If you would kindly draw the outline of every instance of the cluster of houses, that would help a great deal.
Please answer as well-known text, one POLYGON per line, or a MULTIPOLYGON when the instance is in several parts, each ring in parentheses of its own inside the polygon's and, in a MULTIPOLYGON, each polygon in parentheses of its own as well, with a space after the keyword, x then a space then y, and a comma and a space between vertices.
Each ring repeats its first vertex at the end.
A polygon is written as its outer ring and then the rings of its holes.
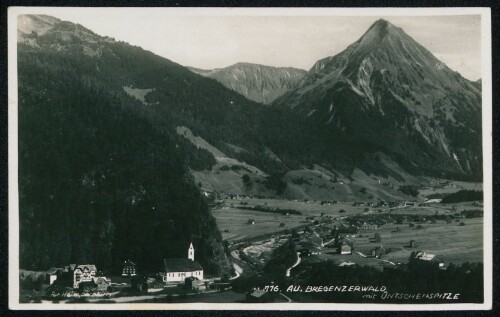
POLYGON ((354 238, 357 233, 357 229, 354 227, 349 227, 345 226, 339 227, 334 226, 331 232, 331 236, 326 236, 335 238, 333 245, 337 248, 337 252, 342 255, 347 255, 352 254, 353 246, 353 241, 349 238, 354 238))
MULTIPOLYGON (((352 238, 355 238, 358 230, 357 226, 347 226, 343 225, 329 230, 325 227, 314 228, 306 227, 302 234, 296 233, 292 235, 292 240, 295 244, 299 255, 301 258, 313 255, 320 255, 322 247, 335 248, 338 255, 350 255, 353 251, 353 242, 352 238)), ((413 251, 409 259, 408 266, 409 270, 419 270, 423 272, 430 270, 445 269, 445 264, 436 255, 428 253, 424 251, 413 251)), ((391 248, 388 249, 381 244, 381 239, 379 234, 375 233, 373 237, 369 237, 369 241, 377 244, 370 249, 361 251, 368 257, 380 259, 390 252, 391 248)), ((415 249, 418 243, 414 240, 410 240, 405 247, 415 249)), ((351 266, 356 264, 350 261, 344 261, 339 266, 351 266)))
MULTIPOLYGON (((146 277, 138 275, 136 263, 129 260, 123 262, 121 278, 118 276, 116 282, 129 281, 123 285, 131 286, 137 290, 160 290, 167 285, 185 285, 192 289, 201 290, 205 288, 203 267, 195 260, 194 255, 195 251, 192 242, 188 250, 188 254, 187 258, 172 258, 164 259, 161 271, 154 277, 146 277)), ((112 291, 115 286, 120 285, 120 283, 112 283, 111 278, 99 275, 95 264, 70 264, 63 267, 57 267, 49 269, 45 274, 43 283, 49 285, 60 288, 69 288, 83 292, 99 292, 112 291)))
MULTIPOLYGON (((378 229, 380 224, 381 225, 388 220, 372 219, 367 221, 359 219, 347 224, 342 224, 339 226, 333 226, 333 230, 326 227, 319 226, 313 228, 309 226, 305 227, 302 234, 292 233, 292 240, 295 244, 301 258, 302 257, 321 254, 321 249, 324 247, 335 249, 337 254, 342 255, 350 255, 353 251, 354 239, 358 234, 358 230, 369 229, 378 229)), ((362 252, 368 257, 380 259, 393 250, 391 248, 387 249, 381 244, 382 240, 380 234, 375 232, 373 236, 368 237, 368 241, 376 245, 371 248, 362 252)), ((410 248, 416 248, 418 243, 414 240, 410 240, 405 247, 410 248)), ((431 258, 426 252, 424 256, 414 256, 420 261, 425 261, 431 258)), ((395 232, 400 232, 399 227, 396 227, 395 232)))
POLYGON ((362 202, 355 202, 351 205, 353 206, 360 207, 366 206, 367 207, 386 207, 393 208, 402 207, 415 206, 417 203, 417 201, 385 201, 381 200, 377 202, 369 202, 371 201, 366 202, 360 201, 362 202))
POLYGON ((382 226, 386 225, 389 222, 394 220, 390 217, 392 216, 385 215, 383 216, 377 215, 377 217, 369 216, 371 217, 350 217, 347 221, 351 227, 354 227, 359 230, 371 230, 378 229, 382 226))
POLYGON ((301 257, 304 257, 312 255, 320 255, 323 247, 334 248, 338 254, 345 255, 352 254, 353 246, 353 242, 349 239, 355 237, 357 231, 353 228, 348 227, 336 228, 323 232, 321 227, 317 229, 322 231, 318 234, 316 230, 306 226, 303 233, 307 235, 307 239, 301 239, 304 237, 300 234, 292 235, 292 240, 296 245, 297 251, 301 257))
POLYGON ((61 268, 51 268, 46 272, 48 285, 56 285, 60 287, 67 287, 86 292, 91 291, 107 291, 111 290, 111 280, 104 276, 97 276, 97 269, 95 265, 91 264, 70 264, 61 268))

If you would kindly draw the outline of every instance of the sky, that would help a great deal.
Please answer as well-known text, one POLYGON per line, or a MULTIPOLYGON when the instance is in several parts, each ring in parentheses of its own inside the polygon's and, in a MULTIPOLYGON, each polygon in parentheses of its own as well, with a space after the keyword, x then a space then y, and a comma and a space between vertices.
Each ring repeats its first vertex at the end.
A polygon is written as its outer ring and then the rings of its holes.
POLYGON ((100 35, 107 36, 139 46, 182 65, 205 69, 222 68, 241 61, 280 67, 293 67, 309 70, 317 60, 337 54, 361 37, 374 21, 383 18, 401 28, 414 39, 432 52, 438 59, 470 80, 478 80, 481 76, 481 15, 435 15, 438 9, 429 12, 434 15, 416 16, 387 15, 390 11, 372 10, 353 14, 352 10, 339 16, 335 9, 278 11, 261 9, 246 10, 242 9, 229 9, 215 11, 167 8, 29 8, 35 11, 80 24, 100 35))

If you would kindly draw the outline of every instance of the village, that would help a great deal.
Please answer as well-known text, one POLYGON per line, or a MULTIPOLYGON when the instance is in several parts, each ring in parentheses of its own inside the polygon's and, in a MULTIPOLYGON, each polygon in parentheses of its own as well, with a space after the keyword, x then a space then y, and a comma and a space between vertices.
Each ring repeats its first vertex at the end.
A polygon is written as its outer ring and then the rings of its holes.
POLYGON ((191 243, 186 249, 186 258, 165 258, 158 266, 158 272, 140 272, 136 260, 123 259, 121 275, 107 276, 93 264, 68 264, 41 272, 20 271, 21 299, 27 302, 40 300, 56 302, 137 302, 145 301, 166 302, 183 298, 186 302, 210 300, 219 297, 235 302, 258 302, 293 301, 288 295, 271 296, 257 284, 246 288, 238 287, 238 281, 243 279, 272 281, 283 278, 296 282, 301 280, 316 263, 328 263, 341 267, 369 266, 382 272, 407 269, 409 265, 426 270, 446 270, 450 263, 476 262, 482 258, 482 201, 474 201, 451 204, 442 204, 441 199, 435 198, 406 201, 359 201, 353 202, 293 200, 204 192, 230 253, 229 258, 234 270, 233 277, 209 276, 195 259, 195 246, 191 243), (269 268, 277 263, 276 268, 269 268))
POLYGON ((20 272, 21 298, 28 302, 33 297, 57 302, 66 300, 73 302, 105 302, 111 298, 118 302, 160 297, 173 297, 216 292, 230 288, 229 282, 221 282, 221 277, 208 276, 204 275, 204 269, 195 259, 195 249, 192 243, 188 246, 186 258, 169 258, 163 259, 162 270, 154 274, 142 274, 138 270, 136 263, 128 259, 123 262, 121 276, 106 276, 93 264, 70 264, 63 267, 54 267, 44 272, 30 272, 24 271, 20 272), (27 292, 28 288, 32 292, 27 292))
MULTIPOLYGON (((481 200, 449 204, 442 204, 440 198, 422 198, 411 201, 358 201, 354 202, 269 199, 240 195, 220 197, 214 200, 214 213, 224 237, 228 241, 235 269, 242 277, 249 271, 259 277, 279 255, 284 244, 289 243, 288 260, 280 259, 288 265, 279 273, 291 281, 306 281, 302 277, 308 274, 311 267, 319 263, 328 263, 342 267, 371 267, 382 272, 407 271, 411 268, 431 272, 436 270, 445 272, 450 265, 482 261, 482 245, 483 208, 481 200)), ((441 188, 448 190, 453 186, 444 183, 441 188)), ((254 292, 262 296, 267 295, 258 288, 254 292)), ((428 190, 433 188, 422 188, 428 190)))

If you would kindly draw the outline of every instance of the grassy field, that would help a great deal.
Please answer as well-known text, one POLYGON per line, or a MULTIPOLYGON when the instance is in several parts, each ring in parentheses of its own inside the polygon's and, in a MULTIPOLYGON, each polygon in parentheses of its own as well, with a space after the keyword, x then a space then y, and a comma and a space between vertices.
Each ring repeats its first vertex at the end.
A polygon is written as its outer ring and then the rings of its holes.
POLYGON ((218 226, 222 233, 223 239, 231 241, 252 237, 259 235, 280 231, 285 229, 303 225, 305 220, 303 216, 293 215, 286 216, 278 214, 247 210, 242 210, 234 208, 223 209, 213 211, 213 215, 215 216, 218 226), (248 222, 249 218, 255 220, 255 224, 249 224, 248 222), (285 227, 280 227, 280 223, 285 223, 285 227))
POLYGON ((419 194, 424 197, 433 194, 449 194, 457 192, 460 190, 474 190, 479 191, 484 189, 482 183, 465 182, 457 181, 449 181, 449 184, 444 186, 438 184, 438 180, 430 181, 430 186, 427 188, 419 190, 419 194))
POLYGON ((352 206, 352 203, 340 203, 329 205, 323 205, 318 201, 310 201, 308 202, 291 200, 242 198, 225 201, 221 206, 213 209, 212 213, 216 219, 219 228, 222 233, 223 239, 231 241, 279 231, 290 228, 312 223, 311 219, 306 221, 306 217, 320 217, 322 213, 334 217, 339 217, 362 213, 366 207, 352 206), (302 215, 273 213, 239 209, 238 206, 247 207, 262 206, 271 209, 288 209, 300 211, 302 215), (255 224, 248 224, 248 219, 255 219, 255 224), (285 224, 285 227, 280 227, 281 222, 285 224), (343 213, 338 212, 342 209, 346 211, 343 213))
POLYGON ((383 226, 379 229, 361 230, 355 237, 351 239, 354 243, 354 251, 352 255, 327 254, 329 248, 325 248, 325 253, 321 255, 323 258, 340 262, 351 261, 361 264, 380 265, 384 262, 377 259, 369 258, 364 258, 355 252, 358 251, 369 256, 371 249, 381 245, 386 249, 390 248, 396 250, 385 255, 380 259, 395 262, 406 263, 412 251, 420 250, 438 256, 440 260, 446 263, 483 262, 483 218, 475 218, 471 219, 461 219, 465 224, 465 226, 459 226, 459 222, 452 221, 449 225, 444 221, 437 221, 436 224, 427 223, 421 224, 422 229, 416 229, 411 227, 407 224, 388 224, 383 226), (369 237, 373 237, 376 232, 381 236, 381 242, 375 243, 369 241, 369 237), (416 247, 410 248, 409 244, 410 240, 416 240, 416 247), (396 227, 400 227, 400 232, 396 232, 396 227))
MULTIPOLYGON (((389 223, 381 226, 377 229, 360 230, 353 240, 354 244, 354 251, 352 255, 337 255, 334 248, 322 247, 321 255, 310 257, 310 261, 332 260, 339 263, 351 261, 360 264, 379 266, 386 265, 387 261, 406 263, 412 251, 420 250, 437 255, 444 263, 482 262, 483 252, 483 217, 468 219, 453 219, 450 224, 443 220, 437 220, 435 224, 428 221, 421 223, 414 223, 414 227, 410 227, 408 223, 399 224, 389 223), (357 252, 370 256, 370 250, 380 245, 393 250, 379 259, 361 256, 357 252), (368 238, 373 237, 376 232, 381 236, 381 242, 377 243, 370 242, 368 238), (410 249, 409 244, 410 240, 416 240, 416 247, 410 249), (464 222, 465 226, 459 226, 459 222, 464 222), (422 229, 416 229, 417 225, 422 225, 422 229)), ((244 198, 240 198, 225 201, 213 211, 215 217, 224 239, 232 241, 280 231, 289 228, 306 225, 313 225, 315 220, 325 220, 324 216, 331 216, 334 223, 321 226, 331 227, 345 221, 345 217, 364 214, 366 206, 354 206, 350 203, 344 202, 329 205, 314 201, 244 198), (251 207, 260 206, 269 209, 288 209, 300 211, 302 215, 274 213, 239 209, 238 206, 251 207), (248 224, 249 219, 255 220, 255 224, 248 224), (340 213, 341 208, 346 212, 340 213), (284 227, 279 225, 285 223, 284 227)), ((453 216, 464 210, 473 210, 482 209, 482 204, 475 205, 471 202, 452 204, 431 204, 392 208, 375 208, 369 207, 374 213, 387 216, 400 214, 407 215, 421 215, 425 216, 444 215, 453 216)))

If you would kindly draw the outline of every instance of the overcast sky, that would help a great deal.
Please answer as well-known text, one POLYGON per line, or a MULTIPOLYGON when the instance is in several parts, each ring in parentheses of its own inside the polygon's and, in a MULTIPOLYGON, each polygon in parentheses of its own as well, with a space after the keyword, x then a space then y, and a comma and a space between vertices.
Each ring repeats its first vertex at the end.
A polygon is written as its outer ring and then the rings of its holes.
POLYGON ((318 59, 337 54, 363 34, 376 19, 383 18, 401 28, 451 68, 460 72, 465 77, 475 81, 481 77, 481 23, 479 15, 430 16, 335 16, 335 11, 325 11, 319 16, 292 16, 298 13, 266 16, 265 10, 255 15, 255 10, 248 14, 241 10, 206 13, 190 10, 189 13, 165 8, 158 9, 76 8, 41 8, 38 12, 47 14, 85 26, 100 35, 106 35, 141 47, 183 65, 206 69, 210 69, 228 66, 238 62, 247 62, 275 66, 289 66, 309 70, 318 59))

